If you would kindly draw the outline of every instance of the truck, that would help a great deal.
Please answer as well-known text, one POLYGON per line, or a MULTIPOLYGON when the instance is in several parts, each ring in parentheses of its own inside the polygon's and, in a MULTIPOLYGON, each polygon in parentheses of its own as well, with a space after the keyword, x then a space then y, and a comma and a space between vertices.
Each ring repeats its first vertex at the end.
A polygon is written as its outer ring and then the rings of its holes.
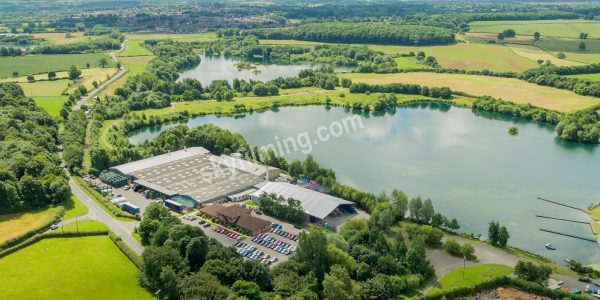
POLYGON ((133 215, 140 213, 140 208, 135 205, 129 202, 124 202, 119 204, 120 208, 125 211, 131 214, 135 214, 133 215))
POLYGON ((168 199, 164 201, 164 204, 165 206, 173 211, 178 212, 182 212, 184 208, 184 205, 180 203, 173 200, 168 199))

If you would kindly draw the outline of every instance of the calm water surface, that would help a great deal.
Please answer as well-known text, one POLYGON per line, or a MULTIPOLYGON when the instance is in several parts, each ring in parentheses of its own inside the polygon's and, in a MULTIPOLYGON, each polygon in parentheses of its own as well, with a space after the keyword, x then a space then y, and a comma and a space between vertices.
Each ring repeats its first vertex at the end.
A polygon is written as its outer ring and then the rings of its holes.
MULTIPOLYGON (((322 164, 335 170, 340 181, 366 191, 377 193, 398 188, 413 196, 419 195, 433 200, 435 208, 447 216, 459 219, 462 231, 487 235, 487 226, 490 220, 498 220, 507 226, 511 235, 510 244, 551 258, 560 263, 567 257, 586 263, 600 263, 600 249, 598 244, 538 231, 542 228, 593 238, 588 225, 536 218, 536 214, 584 221, 588 219, 584 213, 536 200, 540 197, 561 201, 584 209, 591 203, 600 201, 600 147, 557 141, 551 127, 529 122, 522 122, 487 113, 474 113, 470 110, 440 105, 415 105, 397 109, 394 113, 383 116, 361 116, 365 128, 312 146, 312 154, 322 164), (519 128, 519 134, 513 137, 506 132, 513 124, 519 128), (559 247, 557 251, 547 251, 543 245, 550 242, 559 247)), ((319 126, 342 120, 352 114, 342 109, 317 106, 281 108, 278 112, 270 111, 235 118, 210 116, 197 118, 186 122, 190 126, 212 123, 241 134, 253 145, 266 145, 306 131, 314 139, 319 126)), ((160 131, 175 125, 140 129, 131 136, 131 142, 136 143, 155 137, 160 131)), ((305 154, 300 151, 286 154, 287 159, 304 158, 305 154)))
MULTIPOLYGON (((249 70, 238 70, 234 64, 242 60, 236 58, 220 56, 209 56, 201 55, 201 62, 196 68, 186 71, 180 74, 179 80, 187 78, 193 78, 198 80, 204 85, 208 85, 214 80, 228 80, 231 84, 234 78, 243 79, 248 81, 249 79, 263 81, 263 82, 280 77, 296 77, 300 71, 305 69, 318 67, 319 65, 304 63, 287 64, 284 62, 277 62, 261 60, 253 60, 252 63, 256 64, 257 68, 249 70)), ((351 68, 336 68, 335 71, 349 71, 351 68)))

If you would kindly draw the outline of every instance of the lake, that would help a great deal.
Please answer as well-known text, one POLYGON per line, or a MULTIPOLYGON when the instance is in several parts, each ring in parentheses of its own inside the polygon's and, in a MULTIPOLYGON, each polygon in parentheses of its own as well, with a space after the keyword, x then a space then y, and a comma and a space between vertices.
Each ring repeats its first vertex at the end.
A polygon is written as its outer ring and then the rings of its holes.
MULTIPOLYGON (((238 70, 235 64, 243 60, 237 58, 221 56, 212 56, 200 55, 201 61, 199 65, 194 68, 181 73, 179 79, 192 78, 196 79, 204 85, 208 85, 214 80, 226 80, 231 84, 234 78, 243 79, 247 81, 251 79, 265 82, 280 77, 296 77, 301 70, 320 67, 320 64, 298 63, 293 64, 279 61, 272 61, 257 59, 249 61, 255 65, 257 69, 243 70, 238 70)), ((338 72, 351 70, 351 68, 341 67, 334 69, 338 72)))
MULTIPOLYGON (((433 199, 435 209, 451 218, 455 217, 460 221, 461 231, 487 235, 487 225, 492 220, 497 220, 508 228, 511 235, 510 244, 551 258, 560 263, 567 258, 589 263, 600 261, 600 248, 596 243, 540 232, 539 228, 593 238, 589 225, 537 218, 537 214, 547 216, 587 221, 589 217, 581 212, 540 201, 536 197, 560 201, 584 209, 591 203, 600 201, 600 148, 590 145, 571 143, 557 140, 551 126, 509 118, 493 114, 439 104, 416 104, 399 108, 383 116, 361 115, 362 129, 347 132, 326 142, 316 139, 318 126, 338 123, 352 114, 342 108, 326 108, 322 106, 296 107, 283 107, 278 110, 233 117, 204 116, 186 121, 189 126, 211 123, 241 134, 253 145, 263 146, 307 132, 315 143, 311 143, 312 153, 318 162, 335 170, 339 180, 362 190, 378 193, 398 188, 410 195, 433 199), (513 125, 519 128, 518 135, 510 136, 507 129, 513 125), (552 242, 559 250, 553 251, 545 250, 544 243, 552 242)), ((175 125, 171 124, 160 127, 144 128, 132 133, 131 142, 136 143, 155 137, 162 130, 175 125)), ((305 158, 303 151, 284 153, 287 159, 305 158)))

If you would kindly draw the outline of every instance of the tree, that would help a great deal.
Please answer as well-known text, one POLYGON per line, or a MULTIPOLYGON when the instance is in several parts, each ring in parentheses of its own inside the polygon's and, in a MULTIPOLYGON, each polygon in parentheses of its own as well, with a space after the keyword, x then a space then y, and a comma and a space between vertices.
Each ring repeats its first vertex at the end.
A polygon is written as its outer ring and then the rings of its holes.
POLYGON ((408 210, 408 199, 407 195, 403 192, 396 189, 394 189, 391 194, 392 200, 392 207, 395 217, 397 220, 401 220, 405 218, 407 210, 408 210))
POLYGON ((71 80, 75 80, 79 78, 81 76, 82 72, 74 65, 73 65, 69 68, 68 73, 68 78, 71 80))
POLYGON ((581 42, 578 47, 580 51, 581 50, 583 51, 586 50, 587 47, 585 42, 581 42))
POLYGON ((454 231, 458 230, 460 227, 459 223, 458 223, 457 219, 453 218, 450 222, 450 223, 448 227, 450 229, 454 231))
POLYGON ((227 299, 231 292, 226 286, 223 286, 215 276, 203 272, 199 272, 185 277, 179 280, 177 287, 182 298, 185 299, 195 299, 216 300, 227 299))
POLYGON ((565 59, 566 57, 565 53, 561 52, 560 51, 557 55, 557 58, 561 59, 565 59))
POLYGON ((421 220, 421 209, 423 205, 422 201, 420 197, 416 197, 416 198, 411 199, 409 203, 409 214, 412 220, 419 221, 421 220))
POLYGON ((430 223, 432 218, 435 213, 431 199, 427 198, 423 203, 423 205, 420 210, 421 222, 426 223, 430 223))
POLYGON ((500 227, 499 222, 495 222, 493 221, 489 223, 488 230, 488 239, 491 243, 494 246, 498 246, 500 235, 500 227))
POLYGON ((19 76, 19 72, 17 71, 13 71, 12 73, 12 77, 18 77, 19 76))
POLYGON ((300 161, 299 160, 295 160, 288 166, 288 170, 291 176, 295 177, 299 177, 301 175, 302 171, 302 165, 300 161))
POLYGON ((351 300, 360 300, 360 292, 358 286, 351 279, 346 269, 338 265, 333 265, 329 273, 325 275, 323 282, 323 294, 325 299, 330 300, 344 299, 351 300))
POLYGON ((265 84, 261 83, 258 83, 253 86, 253 93, 257 96, 265 96, 269 95, 269 89, 265 84))
POLYGON ((83 160, 83 148, 81 145, 75 144, 68 144, 65 148, 63 152, 63 158, 65 162, 65 163, 70 170, 74 170, 76 168, 81 167, 83 160))
POLYGON ((236 295, 240 297, 244 297, 250 300, 255 300, 260 299, 260 289, 258 285, 256 283, 243 280, 237 280, 232 286, 232 290, 236 295))
POLYGON ((108 60, 104 57, 102 57, 101 59, 100 57, 99 63, 98 63, 101 68, 105 68, 108 64, 108 60))
POLYGON ((190 271, 195 272, 204 264, 207 252, 208 252, 208 239, 203 236, 194 238, 188 243, 186 253, 186 259, 190 269, 190 271))
POLYGON ((56 74, 54 71, 50 71, 49 73, 48 71, 48 78, 50 81, 55 79, 57 75, 56 74))
POLYGON ((506 247, 508 243, 509 237, 510 239, 510 235, 508 232, 507 228, 504 226, 502 226, 498 234, 498 245, 502 247, 506 247))
POLYGON ((541 36, 540 32, 535 32, 534 34, 534 38, 535 40, 539 40, 541 36))
POLYGON ((159 279, 160 283, 160 291, 159 295, 160 295, 162 299, 177 299, 178 297, 177 283, 178 277, 170 266, 162 267, 159 279))
POLYGON ((516 265, 514 270, 514 274, 520 278, 525 280, 538 283, 544 287, 552 271, 550 267, 543 265, 537 266, 531 262, 518 261, 516 265))
POLYGON ((579 34, 579 39, 586 39, 588 38, 588 34, 587 33, 583 33, 583 32, 579 34))
POLYGON ((497 38, 499 40, 504 40, 504 34, 502 33, 498 33, 497 38))
POLYGON ((325 234, 320 230, 315 230, 309 234, 303 233, 300 234, 298 250, 296 255, 299 262, 304 263, 314 272, 318 283, 322 282, 329 266, 327 259, 327 240, 325 234))
POLYGON ((443 215, 439 213, 435 213, 432 218, 431 223, 432 226, 437 228, 441 228, 444 224, 444 217, 443 215))
POLYGON ((28 82, 34 82, 35 80, 34 76, 32 75, 28 75, 27 78, 28 82))
POLYGON ((177 251, 169 247, 157 247, 152 246, 146 247, 142 255, 142 259, 143 265, 141 271, 142 282, 151 290, 156 291, 163 288, 162 284, 161 275, 164 267, 170 267, 173 272, 178 273, 185 270, 185 264, 177 251))
POLYGON ((370 278, 362 284, 360 293, 362 299, 369 300, 385 300, 390 299, 387 287, 387 283, 384 279, 383 275, 370 278))

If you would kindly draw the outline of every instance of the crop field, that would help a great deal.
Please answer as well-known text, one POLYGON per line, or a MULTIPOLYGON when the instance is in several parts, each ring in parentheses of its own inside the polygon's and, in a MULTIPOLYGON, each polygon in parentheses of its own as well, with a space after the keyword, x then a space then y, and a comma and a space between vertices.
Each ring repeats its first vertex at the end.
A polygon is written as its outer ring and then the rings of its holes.
POLYGON ((540 86, 517 79, 474 75, 424 72, 414 73, 384 74, 364 74, 358 73, 340 74, 340 77, 350 78, 354 82, 363 82, 371 84, 404 83, 410 83, 433 87, 448 87, 454 91, 464 92, 474 96, 490 96, 517 103, 530 103, 535 106, 541 107, 561 112, 571 112, 600 104, 600 99, 576 94, 570 91, 557 89, 545 86, 540 86))
POLYGON ((153 54, 147 49, 143 47, 142 46, 143 40, 128 40, 125 45, 125 49, 121 52, 119 54, 120 57, 145 56, 153 54))
POLYGON ((217 39, 216 33, 205 32, 207 33, 176 34, 163 33, 141 34, 128 34, 127 37, 128 40, 159 40, 170 39, 176 41, 182 42, 201 41, 208 41, 217 39))
POLYGON ((27 75, 45 73, 52 71, 66 71, 71 65, 75 65, 81 69, 86 68, 86 64, 89 63, 92 68, 99 66, 99 60, 102 58, 106 58, 110 67, 114 67, 114 62, 107 54, 99 53, 95 53, 91 54, 69 54, 47 55, 34 55, 19 57, 4 57, 0 58, 0 78, 6 77, 10 77, 15 70, 22 76, 27 75))
POLYGON ((138 269, 117 247, 108 236, 95 236, 91 237, 61 238, 44 239, 32 245, 0 259, 0 280, 6 288, 3 291, 2 297, 8 299, 106 299, 107 295, 112 299, 153 299, 153 295, 139 286, 137 280, 138 269))
POLYGON ((504 265, 494 264, 482 264, 480 265, 469 266, 464 269, 464 278, 463 275, 463 268, 461 267, 455 269, 446 274, 438 281, 439 287, 434 287, 430 292, 467 286, 471 286, 496 277, 512 274, 514 269, 504 265))
POLYGON ((536 40, 532 36, 522 35, 517 35, 512 38, 506 38, 502 41, 497 41, 497 33, 475 32, 468 32, 464 34, 458 34, 457 37, 458 40, 464 40, 469 42, 482 43, 487 43, 490 41, 494 41, 498 43, 525 44, 531 44, 536 40))
POLYGON ((15 237, 25 234, 25 233, 42 225, 52 218, 56 210, 55 208, 46 208, 28 212, 0 215, 0 243, 15 237))
POLYGON ((479 32, 498 33, 508 29, 513 29, 517 34, 528 35, 532 35, 536 32, 540 32, 542 37, 546 36, 553 37, 557 37, 578 38, 579 34, 583 32, 589 34, 589 38, 600 38, 600 21, 586 20, 534 20, 532 21, 478 21, 470 23, 471 32, 479 32))
MULTIPOLYGON (((589 64, 596 63, 600 63, 600 55, 598 54, 591 53, 573 52, 562 52, 566 54, 566 59, 583 63, 589 64)), ((552 54, 556 54, 559 52, 555 52, 552 54)))
POLYGON ((579 62, 573 61, 566 59, 561 59, 541 49, 534 46, 526 45, 522 45, 512 44, 508 46, 512 51, 521 56, 534 61, 541 60, 550 60, 554 65, 561 66, 570 66, 585 65, 579 62))
POLYGON ((83 42, 96 39, 99 37, 95 36, 84 36, 84 32, 78 32, 70 33, 71 37, 70 38, 66 37, 66 33, 50 32, 45 33, 37 33, 33 34, 34 37, 39 38, 43 38, 49 41, 53 44, 68 44, 72 43, 83 42))
POLYGON ((479 70, 486 69, 496 71, 523 71, 532 68, 537 67, 537 63, 531 60, 518 55, 505 46, 501 45, 488 44, 458 43, 458 44, 446 46, 431 46, 421 47, 399 46, 377 45, 369 45, 371 49, 382 51, 389 54, 424 51, 427 56, 434 56, 442 67, 454 69, 479 70))

